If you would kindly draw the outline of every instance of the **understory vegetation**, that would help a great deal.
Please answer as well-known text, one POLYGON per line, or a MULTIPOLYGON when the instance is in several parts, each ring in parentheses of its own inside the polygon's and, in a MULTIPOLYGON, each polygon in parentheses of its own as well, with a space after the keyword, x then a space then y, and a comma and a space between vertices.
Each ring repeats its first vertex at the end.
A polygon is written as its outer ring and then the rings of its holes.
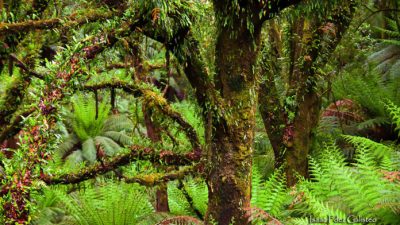
POLYGON ((194 224, 198 225, 293 224, 400 224, 400 0, 238 0, 122 0, 0 0, 0 224, 13 225, 145 225, 194 224))

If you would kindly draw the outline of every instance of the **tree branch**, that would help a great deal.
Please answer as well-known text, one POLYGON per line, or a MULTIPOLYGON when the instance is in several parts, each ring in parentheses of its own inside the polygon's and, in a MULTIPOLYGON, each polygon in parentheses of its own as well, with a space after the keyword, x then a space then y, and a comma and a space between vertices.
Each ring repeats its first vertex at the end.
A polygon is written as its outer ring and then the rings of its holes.
POLYGON ((15 117, 15 118, 9 125, 4 127, 4 129, 0 129, 1 130, 0 135, 0 143, 1 143, 5 140, 12 137, 18 133, 21 129, 22 126, 21 123, 24 117, 26 117, 33 113, 36 109, 37 108, 33 108, 29 109, 16 116, 15 117))
POLYGON ((199 165, 201 164, 198 164, 194 166, 188 166, 180 170, 171 172, 164 174, 158 174, 140 175, 133 177, 129 177, 123 176, 125 182, 128 183, 137 183, 144 186, 151 187, 164 183, 175 180, 180 180, 184 178, 186 176, 192 174, 197 174, 198 176, 199 169, 199 165))
MULTIPOLYGON (((148 160, 154 163, 159 163, 160 161, 168 165, 187 165, 193 162, 199 161, 200 157, 197 157, 193 150, 193 152, 187 153, 182 155, 176 154, 170 151, 163 151, 157 152, 151 148, 134 145, 130 147, 130 152, 126 154, 117 156, 109 160, 94 165, 85 169, 80 172, 71 174, 66 174, 58 176, 54 176, 46 174, 41 174, 41 180, 50 185, 55 184, 75 184, 95 177, 98 175, 104 174, 113 170, 121 166, 126 165, 135 160, 148 160)), ((174 177, 172 174, 170 178, 174 177)))
POLYGON ((262 0, 260 4, 261 4, 261 10, 263 10, 263 15, 261 19, 263 21, 270 19, 276 15, 279 12, 284 9, 293 5, 295 5, 303 1, 304 0, 262 0))
POLYGON ((119 88, 127 92, 132 94, 137 97, 142 96, 144 100, 150 105, 156 106, 161 112, 170 118, 181 126, 187 137, 191 142, 192 146, 196 149, 198 149, 198 154, 201 154, 201 145, 197 134, 194 128, 187 122, 185 120, 180 113, 176 111, 170 106, 165 98, 161 95, 155 92, 148 88, 143 88, 138 85, 134 84, 130 84, 120 81, 115 81, 111 83, 105 83, 93 85, 85 85, 84 89, 92 91, 100 89, 109 88, 119 88))
MULTIPOLYGON (((144 16, 139 17, 140 23, 144 25, 140 31, 145 35, 165 45, 167 49, 173 53, 182 67, 191 85, 195 91, 197 101, 202 109, 207 109, 206 105, 210 103, 218 103, 215 91, 215 86, 208 73, 200 52, 198 41, 193 36, 189 26, 182 26, 179 21, 171 24, 177 24, 176 26, 168 28, 174 30, 173 35, 171 35, 161 27, 154 27, 158 25, 153 22, 150 14, 143 14, 144 16)), ((178 8, 176 11, 184 13, 185 9, 178 8)), ((177 16, 171 16, 171 20, 177 20, 177 16)), ((136 27, 132 27, 131 30, 137 29, 136 27)))
POLYGON ((78 18, 74 15, 64 18, 58 18, 38 20, 31 20, 23 22, 13 23, 0 23, 0 36, 10 35, 11 34, 16 34, 36 30, 47 30, 59 27, 67 27, 83 25, 84 24, 104 20, 109 19, 120 14, 119 12, 98 12, 94 11, 96 12, 91 12, 78 18))
POLYGON ((45 76, 29 69, 22 61, 17 58, 15 54, 10 54, 10 56, 9 56, 16 64, 16 66, 20 68, 29 75, 31 75, 39 79, 43 80, 45 76))

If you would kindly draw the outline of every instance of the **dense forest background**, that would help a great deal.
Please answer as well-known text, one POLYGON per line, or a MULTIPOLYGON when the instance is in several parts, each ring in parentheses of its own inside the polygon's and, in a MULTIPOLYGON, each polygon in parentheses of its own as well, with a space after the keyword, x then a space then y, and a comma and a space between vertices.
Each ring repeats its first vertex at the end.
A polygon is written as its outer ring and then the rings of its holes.
POLYGON ((128 0, 0 0, 0 224, 35 224, 39 225, 68 224, 101 225, 162 224, 335 224, 400 224, 400 5, 398 0, 128 0))

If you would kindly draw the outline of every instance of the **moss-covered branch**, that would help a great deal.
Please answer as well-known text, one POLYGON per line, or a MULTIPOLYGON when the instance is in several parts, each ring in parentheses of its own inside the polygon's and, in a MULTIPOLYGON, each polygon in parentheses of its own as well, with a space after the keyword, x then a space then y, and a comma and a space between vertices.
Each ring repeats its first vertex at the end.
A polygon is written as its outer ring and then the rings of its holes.
POLYGON ((149 104, 149 106, 154 106, 158 108, 162 113, 170 118, 175 122, 180 125, 183 130, 190 141, 193 147, 198 150, 198 154, 201 154, 201 145, 197 134, 194 128, 187 122, 185 120, 180 113, 175 110, 169 105, 167 101, 162 95, 155 92, 148 88, 141 87, 135 84, 129 84, 125 82, 119 81, 114 81, 111 83, 104 83, 92 85, 85 85, 84 89, 92 91, 100 89, 109 88, 118 88, 123 90, 136 96, 142 96, 145 102, 149 104))
MULTIPOLYGON (((107 65, 104 69, 100 69, 96 71, 99 73, 106 72, 106 71, 116 69, 126 69, 131 67, 132 66, 131 64, 121 63, 114 63, 116 64, 107 65)), ((154 70, 166 68, 166 65, 164 64, 145 64, 147 65, 143 65, 147 71, 152 71, 154 70)))
POLYGON ((88 23, 109 19, 113 17, 118 15, 120 13, 114 12, 101 12, 93 11, 95 12, 90 12, 85 15, 78 17, 74 15, 64 18, 57 18, 38 20, 31 20, 22 22, 14 23, 0 23, 0 36, 15 34, 37 30, 47 30, 60 27, 66 28, 67 27, 72 27, 82 25, 88 23))
POLYGON ((28 68, 28 66, 19 59, 17 58, 15 54, 10 54, 10 59, 15 62, 15 65, 23 70, 26 74, 24 77, 26 77, 26 75, 32 76, 42 80, 44 79, 44 75, 38 73, 28 68))
POLYGON ((155 174, 144 175, 140 175, 132 177, 124 177, 124 181, 127 183, 138 183, 144 186, 152 187, 153 186, 175 180, 179 180, 183 179, 187 175, 196 173, 198 176, 198 172, 199 164, 195 166, 188 166, 184 168, 177 171, 175 171, 163 174, 159 173, 155 174))
MULTIPOLYGON (((167 49, 175 55, 183 69, 192 87, 194 88, 197 100, 202 109, 207 109, 210 103, 216 104, 218 95, 215 90, 215 85, 209 75, 201 53, 200 52, 199 43, 192 34, 190 25, 182 26, 179 21, 171 24, 180 24, 179 26, 169 27, 167 28, 173 30, 173 35, 169 35, 170 32, 166 31, 164 27, 154 27, 155 25, 151 18, 150 14, 143 14, 143 16, 139 17, 139 22, 143 25, 141 30, 143 34, 165 45, 167 49)), ((176 10, 183 13, 191 14, 185 9, 179 9, 176 10)), ((137 27, 131 26, 132 32, 137 27)), ((170 19, 179 19, 175 16, 170 19)))
POLYGON ((31 114, 36 110, 34 107, 23 112, 18 115, 14 116, 14 119, 11 120, 12 122, 6 126, 0 128, 0 143, 1 143, 5 140, 12 137, 18 133, 21 129, 22 125, 21 123, 23 119, 31 114))
POLYGON ((155 106, 164 114, 169 117, 174 121, 179 124, 192 144, 192 146, 200 151, 201 147, 199 139, 195 130, 189 123, 185 121, 181 114, 175 110, 169 105, 167 101, 162 95, 158 94, 155 92, 148 89, 145 89, 141 91, 143 95, 144 101, 145 101, 151 105, 155 106))
MULTIPOLYGON (((77 173, 60 175, 61 176, 55 176, 43 174, 41 175, 41 179, 46 183, 50 185, 53 184, 75 184, 95 177, 106 173, 111 171, 117 168, 128 164, 133 161, 138 160, 148 160, 154 163, 162 162, 167 165, 188 165, 201 159, 196 154, 192 152, 181 155, 180 154, 176 154, 170 151, 163 151, 157 152, 153 149, 146 147, 139 146, 135 145, 136 146, 131 146, 129 153, 117 156, 101 163, 96 164, 81 171, 77 173)), ((172 174, 170 178, 174 177, 172 174)))
POLYGON ((133 95, 136 97, 142 96, 140 91, 137 87, 136 85, 127 83, 123 81, 112 81, 114 82, 109 82, 96 84, 90 85, 85 85, 82 87, 86 90, 90 91, 94 91, 104 89, 110 89, 112 88, 121 89, 128 93, 133 95))

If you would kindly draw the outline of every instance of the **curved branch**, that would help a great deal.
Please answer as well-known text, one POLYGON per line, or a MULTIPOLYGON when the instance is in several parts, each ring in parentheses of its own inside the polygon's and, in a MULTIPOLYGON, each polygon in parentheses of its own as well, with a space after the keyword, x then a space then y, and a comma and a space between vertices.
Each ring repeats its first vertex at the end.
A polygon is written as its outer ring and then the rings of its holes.
MULTIPOLYGON (((193 154, 193 152, 181 155, 180 154, 176 154, 170 151, 165 151, 157 152, 153 149, 145 147, 135 145, 130 147, 131 151, 129 153, 117 156, 111 159, 84 169, 80 172, 71 174, 66 174, 54 177, 54 176, 46 174, 41 174, 41 180, 50 185, 55 184, 75 184, 95 177, 98 175, 104 174, 113 170, 121 166, 126 165, 135 160, 148 160, 154 163, 162 162, 168 165, 186 165, 190 164, 199 160, 200 158, 193 154)), ((171 178, 173 177, 171 174, 171 178)))
POLYGON ((363 19, 358 25, 357 25, 355 30, 357 31, 362 25, 363 24, 369 19, 376 14, 382 12, 400 12, 400 9, 383 9, 375 11, 374 11, 363 19))
POLYGON ((156 93, 148 89, 145 89, 141 91, 143 95, 144 101, 145 101, 151 104, 154 104, 161 112, 169 117, 174 121, 179 124, 186 134, 186 135, 191 142, 193 147, 199 150, 200 152, 201 147, 199 139, 195 130, 189 123, 185 121, 181 114, 173 109, 167 102, 167 101, 163 96, 156 93))
POLYGON ((84 89, 92 91, 100 89, 109 88, 119 88, 127 92, 132 94, 136 97, 142 96, 146 102, 153 106, 157 107, 162 113, 169 117, 175 122, 179 124, 185 133, 188 138, 191 142, 192 146, 198 151, 198 154, 201 154, 201 145, 197 134, 194 128, 184 119, 180 113, 176 111, 170 106, 165 98, 161 95, 153 91, 148 88, 143 88, 139 85, 133 84, 129 84, 125 82, 119 81, 115 81, 111 83, 104 83, 92 85, 85 85, 84 89))

